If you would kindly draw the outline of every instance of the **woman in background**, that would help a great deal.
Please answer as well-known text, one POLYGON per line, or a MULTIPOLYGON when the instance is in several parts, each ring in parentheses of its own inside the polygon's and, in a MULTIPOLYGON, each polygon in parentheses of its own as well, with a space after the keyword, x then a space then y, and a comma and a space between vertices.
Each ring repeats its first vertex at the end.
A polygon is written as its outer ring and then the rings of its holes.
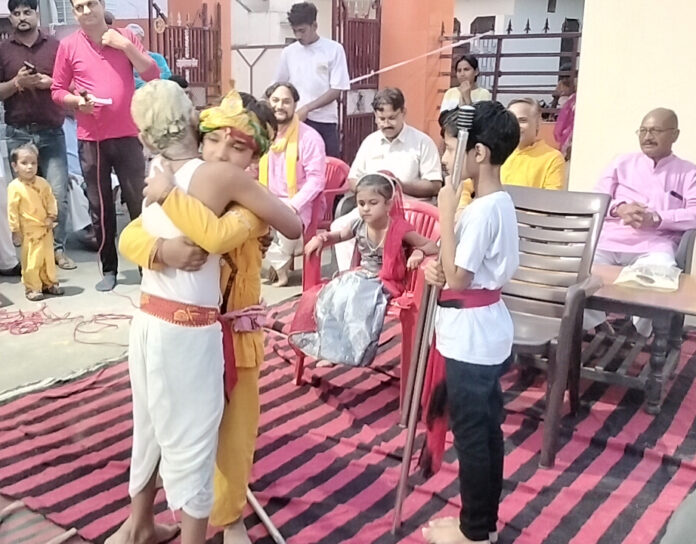
POLYGON ((491 100, 492 96, 488 90, 478 86, 477 81, 479 74, 479 64, 477 58, 472 55, 464 55, 455 62, 455 74, 460 86, 450 88, 444 95, 440 110, 441 112, 454 109, 461 105, 470 104, 481 101, 491 100))

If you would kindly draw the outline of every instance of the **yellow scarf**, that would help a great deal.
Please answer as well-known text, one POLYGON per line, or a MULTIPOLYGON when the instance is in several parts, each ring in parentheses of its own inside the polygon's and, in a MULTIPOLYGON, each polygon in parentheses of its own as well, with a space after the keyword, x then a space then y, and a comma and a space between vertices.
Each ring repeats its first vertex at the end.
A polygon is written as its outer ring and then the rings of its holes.
MULTIPOLYGON (((298 156, 298 142, 300 122, 298 117, 295 115, 289 125, 282 137, 278 137, 272 144, 269 152, 285 153, 285 168, 288 198, 294 197, 297 192, 297 183, 296 168, 298 156)), ((268 187, 269 167, 269 154, 267 153, 260 159, 259 168, 259 180, 262 185, 268 187)))

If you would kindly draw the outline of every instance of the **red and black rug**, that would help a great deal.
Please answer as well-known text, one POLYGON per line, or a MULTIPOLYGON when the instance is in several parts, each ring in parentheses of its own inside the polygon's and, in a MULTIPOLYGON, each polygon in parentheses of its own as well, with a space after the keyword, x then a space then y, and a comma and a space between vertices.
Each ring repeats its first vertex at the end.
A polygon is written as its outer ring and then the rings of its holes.
MULTIPOLYGON (((307 367, 304 386, 294 386, 291 353, 282 335, 271 332, 267 336, 266 359, 261 378, 262 412, 252 490, 289 543, 423 543, 419 528, 433 516, 456 515, 459 503, 455 453, 449 448, 442 471, 427 481, 412 475, 412 490, 404 506, 404 525, 398 537, 390 535, 392 510, 405 433, 398 425, 400 329, 397 322, 388 322, 374 368, 307 367)), ((555 470, 538 470, 544 388, 542 379, 527 387, 514 370, 503 378, 507 413, 504 428, 506 441, 505 486, 501 507, 500 542, 576 544, 657 543, 672 512, 696 484, 695 338, 684 343, 682 358, 659 416, 651 417, 642 410, 642 395, 615 386, 585 384, 580 415, 564 418, 560 449, 555 470)), ((127 365, 124 361, 75 380, 31 393, 0 406, 0 494, 10 499, 23 499, 28 507, 64 528, 76 527, 85 540, 100 543, 128 516, 127 485, 132 423, 127 365)), ((256 516, 251 511, 245 520, 254 542, 272 543, 256 516)), ((294 301, 273 308, 278 329, 292 317, 294 301)), ((160 492, 157 509, 162 519, 172 520, 160 492)), ((211 543, 222 543, 221 535, 211 531, 211 543)))

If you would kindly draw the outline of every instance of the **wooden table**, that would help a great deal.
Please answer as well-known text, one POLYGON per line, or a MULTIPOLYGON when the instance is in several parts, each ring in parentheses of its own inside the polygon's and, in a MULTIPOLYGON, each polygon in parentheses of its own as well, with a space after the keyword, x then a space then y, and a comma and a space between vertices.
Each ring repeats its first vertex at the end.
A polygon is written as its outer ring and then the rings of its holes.
MULTIPOLYGON (((605 367, 619 351, 626 340, 615 341, 595 366, 582 366, 581 376, 586 378, 644 390, 646 399, 646 411, 652 415, 660 412, 663 387, 666 378, 671 376, 678 362, 681 350, 681 338, 684 315, 696 315, 696 278, 688 275, 681 274, 679 290, 672 292, 664 292, 618 285, 613 283, 623 267, 607 265, 595 265, 592 270, 593 275, 602 281, 603 286, 586 301, 586 308, 638 316, 652 319, 654 336, 648 365, 637 375, 629 373, 633 362, 646 342, 641 340, 633 345, 620 367, 614 370, 607 370, 605 367)), ((583 364, 589 357, 583 356, 583 364)), ((588 351, 592 352, 592 341, 588 351)))

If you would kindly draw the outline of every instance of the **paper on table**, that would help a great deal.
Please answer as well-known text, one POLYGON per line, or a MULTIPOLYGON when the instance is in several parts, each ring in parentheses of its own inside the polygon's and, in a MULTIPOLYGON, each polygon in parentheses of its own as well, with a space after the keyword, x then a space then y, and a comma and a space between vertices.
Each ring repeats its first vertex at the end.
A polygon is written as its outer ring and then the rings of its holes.
POLYGON ((680 269, 674 266, 654 265, 632 265, 623 268, 614 283, 635 287, 653 290, 666 291, 676 291, 679 287, 679 278, 681 273, 680 269))

